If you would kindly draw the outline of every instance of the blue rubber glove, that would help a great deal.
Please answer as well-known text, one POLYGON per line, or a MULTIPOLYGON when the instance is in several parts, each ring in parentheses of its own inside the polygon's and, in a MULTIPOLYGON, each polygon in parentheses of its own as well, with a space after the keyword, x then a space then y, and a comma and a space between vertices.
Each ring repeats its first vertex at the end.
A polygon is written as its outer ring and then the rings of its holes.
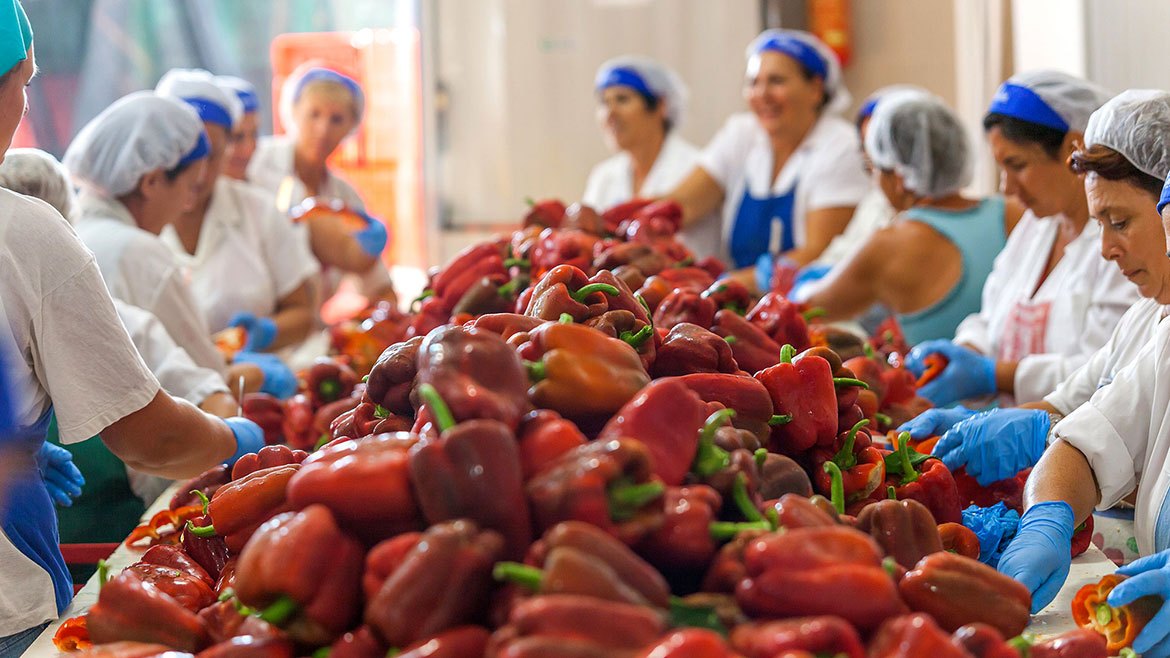
POLYGON ((776 260, 773 254, 766 252, 758 257, 755 267, 755 278, 757 289, 761 294, 771 291, 771 282, 776 260))
POLYGON ((802 298, 804 289, 808 286, 822 279, 832 270, 832 265, 810 265, 800 269, 794 280, 792 288, 788 296, 791 299, 798 299, 802 298))
POLYGON ((918 393, 938 407, 947 406, 961 400, 994 393, 997 389, 995 381, 995 361, 966 348, 953 344, 950 340, 936 339, 921 343, 913 348, 904 363, 916 376, 921 376, 925 368, 924 358, 933 353, 940 353, 948 359, 948 365, 935 379, 919 389, 918 393))
POLYGON ((982 487, 1013 476, 1022 470, 1035 465, 1045 450, 1047 436, 1051 423, 1049 413, 1033 409, 1008 408, 984 411, 958 423, 942 436, 932 451, 952 471, 964 466, 982 487))
POLYGON ((232 327, 242 327, 247 333, 244 351, 262 351, 271 346, 277 337, 278 330, 275 322, 270 317, 258 317, 251 313, 242 311, 232 316, 228 324, 232 327))
POLYGON ((224 464, 230 468, 244 455, 256 452, 265 446, 264 434, 262 429, 254 422, 242 417, 231 417, 222 419, 232 432, 236 440, 237 447, 236 451, 224 464))
POLYGON ((66 449, 51 443, 45 442, 41 446, 35 456, 37 465, 43 480, 54 503, 61 507, 70 507, 74 499, 81 495, 85 480, 82 474, 73 462, 73 455, 66 449))
POLYGON ((998 571, 1017 580, 1026 586, 1032 594, 1032 614, 1038 613, 1053 600, 1068 577, 1071 563, 1071 544, 1074 528, 1074 515, 1071 507, 1065 501, 1049 501, 1034 505, 1027 510, 1021 519, 1017 534, 1003 554, 997 567, 998 571))
POLYGON ((367 227, 352 234, 360 247, 369 255, 375 257, 380 256, 388 241, 388 233, 384 224, 376 218, 364 213, 360 213, 367 222, 367 227))
POLYGON ((1107 601, 1110 606, 1119 607, 1130 603, 1143 596, 1154 595, 1162 598, 1164 602, 1161 608, 1134 640, 1132 648, 1146 658, 1164 658, 1170 655, 1170 606, 1165 605, 1165 601, 1170 600, 1170 551, 1163 551, 1146 556, 1118 569, 1117 574, 1131 577, 1117 585, 1109 595, 1107 601))
POLYGON ((980 412, 961 406, 950 408, 935 408, 929 409, 918 416, 903 424, 898 428, 898 432, 909 432, 913 439, 919 440, 944 433, 957 423, 980 412))
POLYGON ((295 375, 281 359, 274 354, 243 351, 235 355, 235 363, 250 363, 259 367, 263 373, 264 381, 260 390, 281 399, 286 399, 294 395, 298 388, 298 383, 295 375))

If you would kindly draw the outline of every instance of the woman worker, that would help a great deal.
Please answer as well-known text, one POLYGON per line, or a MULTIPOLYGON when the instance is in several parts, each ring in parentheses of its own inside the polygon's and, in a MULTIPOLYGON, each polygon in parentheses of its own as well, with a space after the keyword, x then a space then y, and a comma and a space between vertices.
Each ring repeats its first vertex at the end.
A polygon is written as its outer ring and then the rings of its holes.
POLYGON ((287 220, 276 211, 266 193, 248 184, 220 175, 229 140, 242 118, 242 105, 234 94, 218 86, 207 71, 175 69, 163 76, 156 89, 157 94, 185 101, 199 113, 208 137, 210 152, 196 190, 194 205, 178 216, 160 235, 181 263, 190 273, 192 291, 213 333, 235 325, 247 329, 246 351, 272 351, 303 342, 315 322, 309 282, 320 271, 317 263, 287 220))
POLYGON ((233 126, 233 130, 229 136, 224 158, 223 175, 236 180, 247 181, 247 168, 256 149, 259 135, 259 116, 260 100, 255 88, 250 82, 236 76, 215 76, 214 80, 217 85, 236 94, 242 106, 242 116, 233 126))
MULTIPOLYGON (((652 198, 668 194, 691 172, 698 160, 699 150, 678 135, 687 99, 687 89, 675 72, 651 59, 638 56, 625 56, 608 60, 597 70, 594 85, 599 104, 597 114, 607 146, 617 153, 594 167, 590 173, 581 202, 601 212, 635 198, 652 198)), ((719 244, 719 227, 715 221, 690 225, 679 236, 697 258, 717 255, 719 244)))
MULTIPOLYGON (((1147 556, 1118 570, 1131 578, 1113 590, 1108 603, 1119 606, 1150 593, 1170 600, 1170 480, 1167 458, 1170 451, 1170 324, 1159 323, 1154 336, 1114 379, 1054 427, 1055 440, 1032 472, 1025 494, 1025 510, 1017 534, 1003 555, 997 569, 1023 582, 1033 593, 1033 610, 1038 610, 1050 603, 1067 578, 1070 565, 1069 549, 1074 527, 1096 509, 1106 509, 1135 493, 1135 534, 1140 554, 1147 556)), ((1150 90, 1130 90, 1116 97, 1094 114, 1086 131, 1084 155, 1092 159, 1107 157, 1119 166, 1111 151, 1133 168, 1127 176, 1114 169, 1115 180, 1104 176, 1106 168, 1086 170, 1086 184, 1091 202, 1109 224, 1122 224, 1158 199, 1151 171, 1170 169, 1170 93, 1150 90)), ((1164 606, 1135 640, 1133 648, 1144 656, 1170 657, 1170 609, 1164 606)), ((1170 195, 1164 192, 1158 204, 1164 209, 1170 195)))
POLYGON ((911 91, 890 93, 878 101, 866 133, 866 152, 873 166, 875 181, 900 216, 889 227, 879 230, 822 280, 806 286, 804 302, 824 309, 830 321, 856 317, 878 302, 896 314, 909 343, 951 335, 960 321, 978 307, 980 290, 1019 212, 1006 207, 1002 198, 969 199, 960 193, 971 177, 970 153, 965 129, 953 112, 934 96, 911 91))
POLYGON ((858 203, 869 189, 855 128, 836 114, 849 105, 850 97, 841 80, 840 64, 830 49, 809 33, 792 30, 766 30, 748 46, 745 94, 751 112, 733 115, 703 151, 698 165, 669 196, 681 204, 688 228, 722 206, 721 254, 748 284, 755 285, 751 269, 766 254, 764 269, 771 271, 772 255, 796 268, 814 261, 836 235, 844 230, 858 203))
POLYGON ((1131 272, 1102 259, 1101 224, 1090 220, 1083 183, 1064 163, 1082 138, 1089 115, 1108 98, 1099 88, 1083 80, 1057 72, 1043 71, 1015 76, 1000 86, 983 122, 994 156, 1003 169, 1004 192, 1028 206, 1029 211, 1009 240, 984 288, 981 309, 962 322, 952 340, 943 339, 918 346, 907 359, 907 366, 920 373, 926 356, 937 352, 949 360, 946 370, 920 392, 937 406, 998 393, 1007 394, 1016 404, 1041 400, 1106 342, 1122 315, 1140 298, 1131 272))
MULTIPOLYGON (((0 539, 0 580, 7 595, 0 599, 0 656, 20 655, 48 620, 55 619, 72 598, 71 583, 57 543, 56 521, 49 495, 36 470, 35 455, 43 442, 49 418, 55 413, 63 442, 72 443, 97 435, 123 460, 141 470, 172 478, 191 477, 221 461, 231 462, 263 446, 262 431, 245 418, 217 419, 165 394, 137 354, 117 316, 93 255, 82 245, 65 220, 45 203, 0 189, 0 283, 0 344, 5 355, 5 374, 13 390, 14 414, 19 433, 6 439, 5 465, 19 473, 8 492, 0 539)), ((35 74, 31 28, 18 1, 0 2, 0 109, 0 148, 7 150, 26 107, 25 88, 35 74)), ((198 142, 197 120, 186 147, 188 153, 198 142)), ((183 159, 180 151, 170 166, 183 159)))

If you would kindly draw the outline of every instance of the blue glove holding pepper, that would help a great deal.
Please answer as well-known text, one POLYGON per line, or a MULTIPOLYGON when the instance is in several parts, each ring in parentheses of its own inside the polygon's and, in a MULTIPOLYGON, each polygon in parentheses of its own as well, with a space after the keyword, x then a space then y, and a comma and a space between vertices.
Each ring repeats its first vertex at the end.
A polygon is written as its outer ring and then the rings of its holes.
POLYGON ((1050 415, 1043 410, 1011 408, 984 411, 959 422, 942 436, 932 451, 952 471, 964 467, 982 487, 1013 476, 1020 471, 1035 465, 1045 450, 1047 437, 1051 424, 1050 415))
POLYGON ((1075 526, 1073 509, 1065 501, 1050 501, 1036 504, 1028 509, 1020 520, 1018 532, 1003 554, 997 567, 998 571, 1017 580, 1026 586, 1032 594, 1032 614, 1038 613, 1054 599, 1068 576, 1071 564, 1071 544, 1075 526))
POLYGON ((232 316, 228 324, 232 327, 241 327, 245 330, 247 335, 244 350, 249 351, 263 351, 272 345, 277 336, 278 330, 275 322, 269 317, 258 317, 251 313, 245 311, 241 311, 232 316))
POLYGON ((1133 641, 1132 648, 1144 657, 1163 658, 1170 656, 1170 608, 1165 602, 1170 600, 1170 551, 1162 551, 1152 555, 1146 556, 1118 569, 1116 573, 1130 577, 1115 587, 1110 593, 1107 600, 1109 605, 1116 608, 1126 605, 1144 596, 1152 595, 1163 599, 1163 605, 1160 609, 1133 641))
POLYGON ((293 396, 299 387, 296 376, 280 358, 273 354, 243 351, 237 353, 234 360, 238 363, 250 363, 259 367, 263 374, 264 380, 260 390, 281 399, 286 399, 293 396))
POLYGON ((938 407, 946 406, 965 399, 991 394, 997 391, 995 379, 995 361, 970 349, 956 345, 949 340, 937 339, 921 343, 912 349, 905 362, 906 367, 917 376, 921 376, 926 367, 925 359, 929 354, 938 353, 947 358, 948 364, 938 376, 918 390, 919 394, 938 407))
POLYGON ((933 436, 939 435, 944 433, 957 423, 980 413, 960 405, 952 408, 935 408, 929 409, 899 427, 898 432, 909 432, 912 439, 921 440, 933 436))
POLYGON ((375 257, 380 256, 388 241, 388 233, 384 224, 376 218, 363 212, 358 213, 367 221, 367 227, 352 234, 360 247, 369 255, 375 257))
POLYGON ((257 452, 265 446, 264 434, 262 429, 254 422, 242 417, 230 417, 222 419, 234 435, 237 445, 236 451, 224 464, 230 468, 244 455, 257 452))

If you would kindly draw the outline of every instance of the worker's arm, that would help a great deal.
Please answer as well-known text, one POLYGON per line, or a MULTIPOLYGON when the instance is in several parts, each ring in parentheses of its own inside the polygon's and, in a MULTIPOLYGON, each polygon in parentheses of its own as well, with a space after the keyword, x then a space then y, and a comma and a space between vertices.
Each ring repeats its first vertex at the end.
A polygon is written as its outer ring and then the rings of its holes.
POLYGON ((683 208, 683 226, 689 226, 721 207, 725 196, 725 191, 715 179, 701 166, 695 166, 685 179, 670 193, 665 196, 676 201, 683 208))
POLYGON ((322 266, 334 267, 346 272, 355 273, 365 273, 377 262, 377 258, 366 252, 354 236, 351 229, 347 228, 339 216, 328 214, 322 214, 309 217, 308 222, 311 250, 322 266))
POLYGON ((277 327, 276 338, 268 350, 275 350, 302 342, 308 335, 313 325, 314 319, 314 312, 311 301, 310 283, 306 280, 297 288, 277 301, 277 311, 271 316, 277 327))
POLYGON ((855 211, 855 206, 845 207, 824 208, 811 211, 806 214, 805 237, 803 244, 780 255, 803 267, 819 258, 832 240, 845 231, 855 211))
POLYGON ((130 467, 143 472, 173 479, 183 479, 195 476, 209 468, 225 461, 235 453, 237 444, 233 433, 223 421, 201 411, 190 403, 173 398, 161 389, 146 406, 114 423, 101 432, 101 438, 110 450, 130 467))
POLYGON ((1029 476, 1024 494, 1025 508, 1046 501, 1063 501, 1069 504, 1073 511, 1075 525, 1083 522, 1091 513, 1100 500, 1100 492, 1095 476, 1087 458, 1076 448, 1061 439, 1048 448, 1029 476))

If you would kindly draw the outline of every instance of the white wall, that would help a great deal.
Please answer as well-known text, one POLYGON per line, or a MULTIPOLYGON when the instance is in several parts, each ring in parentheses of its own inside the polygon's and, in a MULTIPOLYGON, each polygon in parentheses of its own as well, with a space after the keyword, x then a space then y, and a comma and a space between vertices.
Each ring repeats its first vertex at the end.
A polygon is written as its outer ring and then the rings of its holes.
POLYGON ((1167 65, 1170 55, 1167 46, 1167 35, 1170 28, 1170 3, 1165 0, 1085 0, 1087 5, 1086 19, 1086 47, 1088 54, 1087 72, 1090 78, 1116 93, 1128 88, 1149 88, 1170 89, 1170 69, 1167 65))

